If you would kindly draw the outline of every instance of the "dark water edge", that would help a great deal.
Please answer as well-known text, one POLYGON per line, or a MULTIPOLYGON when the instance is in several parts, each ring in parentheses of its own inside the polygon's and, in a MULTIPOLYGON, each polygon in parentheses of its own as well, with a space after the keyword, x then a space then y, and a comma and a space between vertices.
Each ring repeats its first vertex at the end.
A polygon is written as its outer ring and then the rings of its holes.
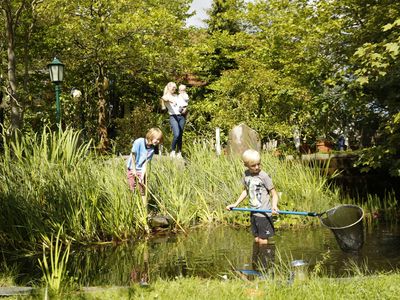
POLYGON ((365 174, 361 173, 351 174, 340 174, 330 180, 330 183, 339 188, 343 196, 347 196, 353 199, 365 199, 369 196, 375 195, 383 201, 386 197, 390 195, 393 197, 396 195, 400 195, 400 177, 393 177, 383 173, 376 173, 365 174))
MULTIPOLYGON (((186 235, 182 234, 160 235, 144 240, 139 240, 124 244, 80 249, 73 249, 68 264, 68 275, 74 278, 74 281, 83 286, 93 286, 110 285, 115 286, 128 285, 134 282, 150 282, 158 278, 171 279, 183 276, 197 276, 207 278, 218 278, 230 276, 237 270, 244 272, 263 269, 265 273, 273 273, 275 266, 283 263, 288 265, 295 260, 303 260, 309 264, 308 269, 322 268, 324 276, 337 277, 353 276, 355 268, 370 273, 393 271, 400 268, 400 226, 381 225, 365 229, 365 244, 359 253, 345 253, 339 248, 332 232, 323 226, 293 230, 278 230, 270 245, 259 247, 255 244, 249 230, 245 228, 236 229, 231 227, 212 227, 193 230, 186 235)), ((9 259, 3 256, 7 261, 7 265, 16 264, 21 272, 17 279, 19 284, 28 284, 40 279, 41 273, 36 258, 9 259)))

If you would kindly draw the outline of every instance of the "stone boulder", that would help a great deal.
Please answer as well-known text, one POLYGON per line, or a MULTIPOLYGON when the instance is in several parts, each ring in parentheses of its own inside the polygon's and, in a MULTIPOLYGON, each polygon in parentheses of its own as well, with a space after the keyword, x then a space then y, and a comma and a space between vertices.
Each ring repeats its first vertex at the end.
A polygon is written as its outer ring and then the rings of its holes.
POLYGON ((242 123, 234 127, 229 133, 227 149, 228 154, 235 155, 241 155, 244 151, 248 149, 252 149, 256 150, 260 152, 261 150, 261 141, 258 133, 254 130, 246 125, 242 123))

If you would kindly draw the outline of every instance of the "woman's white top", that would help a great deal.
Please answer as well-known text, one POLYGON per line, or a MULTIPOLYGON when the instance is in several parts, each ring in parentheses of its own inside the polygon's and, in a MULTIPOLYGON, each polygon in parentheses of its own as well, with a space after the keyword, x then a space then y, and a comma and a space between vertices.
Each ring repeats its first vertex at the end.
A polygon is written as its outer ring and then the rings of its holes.
POLYGON ((177 95, 173 94, 167 94, 162 97, 165 101, 165 105, 170 115, 180 115, 179 108, 179 100, 177 95), (172 100, 175 103, 168 102, 172 100))

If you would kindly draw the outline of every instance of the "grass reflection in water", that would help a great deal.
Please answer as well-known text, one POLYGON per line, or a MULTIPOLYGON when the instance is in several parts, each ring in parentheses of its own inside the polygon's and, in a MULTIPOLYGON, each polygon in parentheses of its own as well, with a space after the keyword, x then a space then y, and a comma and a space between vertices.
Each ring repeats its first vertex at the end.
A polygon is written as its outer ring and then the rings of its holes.
MULTIPOLYGON (((273 240, 273 245, 269 245, 266 249, 259 249, 254 245, 252 236, 247 229, 234 229, 230 227, 211 227, 192 231, 185 235, 160 236, 155 238, 116 246, 99 247, 72 254, 70 261, 70 273, 75 275, 81 285, 87 286, 102 285, 128 285, 134 282, 146 281, 151 282, 157 279, 172 279, 178 277, 188 277, 195 276, 207 278, 221 278, 232 275, 237 270, 260 270, 261 266, 274 269, 279 273, 286 272, 291 261, 298 260, 307 261, 310 274, 338 277, 355 275, 360 271, 370 272, 385 271, 400 267, 400 255, 397 250, 400 243, 399 231, 392 228, 390 235, 384 228, 379 228, 366 234, 366 242, 361 252, 357 254, 345 253, 341 251, 330 231, 322 227, 318 227, 296 230, 279 230, 273 240)), ((273 274, 274 270, 264 270, 268 274, 273 274)))

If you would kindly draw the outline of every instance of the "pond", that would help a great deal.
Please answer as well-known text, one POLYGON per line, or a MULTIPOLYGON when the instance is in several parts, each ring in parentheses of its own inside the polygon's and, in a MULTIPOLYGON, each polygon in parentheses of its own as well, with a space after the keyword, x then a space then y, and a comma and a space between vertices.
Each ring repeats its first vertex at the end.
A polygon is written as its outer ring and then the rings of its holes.
MULTIPOLYGON (((134 281, 143 281, 150 282, 158 278, 173 278, 181 276, 196 276, 208 278, 221 278, 232 275, 235 269, 244 272, 258 268, 260 261, 264 263, 266 268, 272 268, 270 263, 282 261, 289 264, 295 260, 302 260, 308 263, 311 270, 318 262, 323 261, 325 276, 338 277, 349 276, 348 270, 353 269, 355 265, 362 269, 372 272, 389 271, 400 267, 400 227, 380 225, 371 229, 365 230, 365 244, 359 253, 346 253, 340 250, 332 232, 327 228, 320 226, 295 230, 278 230, 270 245, 258 247, 254 243, 249 230, 245 228, 219 227, 201 228, 193 230, 186 234, 160 234, 149 239, 115 245, 99 246, 82 249, 75 249, 71 253, 68 265, 68 272, 80 285, 87 286, 111 285, 118 286, 128 285, 134 281)), ((18 279, 25 283, 34 278, 40 278, 40 273, 36 259, 19 261, 22 275, 18 279)))

